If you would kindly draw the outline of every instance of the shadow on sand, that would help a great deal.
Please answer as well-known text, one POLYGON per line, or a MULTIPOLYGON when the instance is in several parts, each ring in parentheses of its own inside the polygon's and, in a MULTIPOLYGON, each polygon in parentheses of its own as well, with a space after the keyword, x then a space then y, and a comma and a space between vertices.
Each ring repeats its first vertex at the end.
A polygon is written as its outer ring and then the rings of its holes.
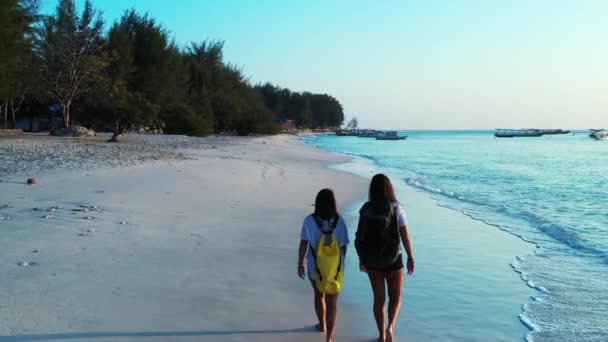
POLYGON ((38 334, 24 335, 0 336, 0 342, 42 341, 81 339, 94 339, 123 337, 132 338, 159 337, 187 337, 198 336, 202 337, 209 336, 249 335, 278 334, 303 333, 308 333, 317 332, 313 326, 308 327, 277 330, 244 330, 222 331, 168 331, 146 332, 93 332, 71 333, 38 334))

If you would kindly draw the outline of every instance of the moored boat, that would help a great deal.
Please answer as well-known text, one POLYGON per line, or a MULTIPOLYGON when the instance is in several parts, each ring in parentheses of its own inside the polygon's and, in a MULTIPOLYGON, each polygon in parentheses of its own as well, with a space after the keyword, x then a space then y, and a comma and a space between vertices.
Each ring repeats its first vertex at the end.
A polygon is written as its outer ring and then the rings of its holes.
POLYGON ((336 136, 359 136, 360 132, 358 129, 339 129, 335 131, 336 136))
POLYGON ((608 140, 608 130, 600 129, 591 129, 590 132, 590 137, 596 140, 608 140))
POLYGON ((589 129, 590 133, 589 132, 589 137, 592 137, 593 138, 595 133, 603 131, 605 131, 605 129, 589 129))
POLYGON ((503 138, 522 137, 539 137, 544 134, 542 130, 536 129, 497 129, 495 132, 495 137, 503 138))
POLYGON ((376 140, 404 140, 408 137, 406 136, 399 135, 397 131, 379 131, 376 136, 376 140))
POLYGON ((569 130, 555 129, 541 129, 540 131, 545 135, 555 135, 564 134, 568 134, 572 131, 569 130))
POLYGON ((378 132, 375 130, 360 130, 359 135, 357 136, 361 137, 370 138, 374 138, 377 136, 378 132))

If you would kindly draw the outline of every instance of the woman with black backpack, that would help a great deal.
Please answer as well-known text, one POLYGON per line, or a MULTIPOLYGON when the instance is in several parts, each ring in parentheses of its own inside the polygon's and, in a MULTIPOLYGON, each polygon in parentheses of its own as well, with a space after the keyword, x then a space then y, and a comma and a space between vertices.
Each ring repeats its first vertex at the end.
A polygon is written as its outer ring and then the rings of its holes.
POLYGON ((400 309, 404 266, 400 245, 402 243, 407 255, 406 269, 410 276, 414 271, 415 265, 413 251, 408 229, 406 213, 404 209, 397 200, 391 183, 388 177, 382 174, 376 174, 371 181, 369 191, 369 201, 364 204, 360 211, 358 227, 356 234, 355 245, 360 261, 360 270, 368 274, 373 292, 374 300, 373 310, 379 333, 379 342, 393 342, 395 326, 400 309), (384 307, 387 287, 389 300, 388 307, 388 326, 385 322, 384 307))

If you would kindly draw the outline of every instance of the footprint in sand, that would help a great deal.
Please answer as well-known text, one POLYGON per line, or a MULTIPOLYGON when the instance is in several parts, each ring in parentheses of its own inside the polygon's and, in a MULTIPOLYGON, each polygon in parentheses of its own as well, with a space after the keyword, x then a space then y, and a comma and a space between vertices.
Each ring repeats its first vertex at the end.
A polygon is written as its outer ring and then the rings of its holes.
POLYGON ((206 240, 204 236, 202 234, 194 233, 190 233, 191 238, 195 241, 194 242, 197 246, 201 246, 205 241, 206 240))

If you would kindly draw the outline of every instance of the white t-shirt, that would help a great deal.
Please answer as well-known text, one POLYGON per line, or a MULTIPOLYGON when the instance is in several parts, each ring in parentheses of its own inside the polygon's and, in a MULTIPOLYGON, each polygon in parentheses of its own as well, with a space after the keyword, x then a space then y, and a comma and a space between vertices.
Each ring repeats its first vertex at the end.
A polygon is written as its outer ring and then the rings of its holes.
POLYGON ((397 212, 397 220, 398 226, 399 228, 408 225, 408 222, 406 212, 402 205, 398 203, 392 203, 396 206, 397 212))
MULTIPOLYGON (((301 240, 308 241, 308 242, 316 252, 319 246, 319 242, 322 236, 322 233, 311 214, 304 219, 301 232, 301 240)), ((347 228, 345 222, 341 216, 340 216, 333 232, 340 247, 344 247, 348 245, 350 241, 349 240, 347 228)), ((310 279, 315 280, 316 278, 316 261, 312 253, 308 250, 306 255, 307 265, 307 272, 310 279)), ((325 220, 321 220, 324 231, 330 231, 333 223, 333 219, 329 221, 325 220)), ((342 267, 344 266, 344 255, 342 255, 342 267)), ((341 249, 342 254, 343 254, 343 249, 341 249)))

